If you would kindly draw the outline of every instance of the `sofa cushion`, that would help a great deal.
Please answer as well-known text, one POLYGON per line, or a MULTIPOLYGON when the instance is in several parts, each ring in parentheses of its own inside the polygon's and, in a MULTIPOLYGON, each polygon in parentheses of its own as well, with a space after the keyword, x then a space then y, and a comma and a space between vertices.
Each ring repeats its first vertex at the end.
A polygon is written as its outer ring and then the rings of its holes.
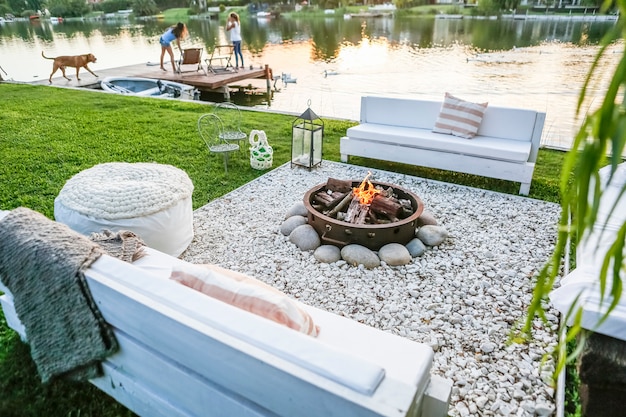
POLYGON ((280 291, 262 282, 244 274, 222 268, 215 265, 204 265, 186 264, 186 265, 173 265, 171 279, 219 300, 276 322, 303 333, 313 336, 317 336, 319 329, 311 317, 299 304, 280 291))
POLYGON ((361 104, 360 123, 366 123, 427 129, 432 129, 434 122, 440 111, 441 107, 441 101, 429 100, 417 100, 409 98, 387 97, 367 96, 363 96, 361 100, 361 104))
POLYGON ((417 129, 404 127, 373 124, 361 124, 347 129, 347 136, 351 139, 366 140, 399 146, 398 152, 402 152, 402 147, 411 147, 480 157, 522 163, 527 162, 531 151, 531 142, 506 139, 477 135, 471 140, 445 134, 435 133, 427 129, 417 129))
POLYGON ((446 92, 444 100, 441 107, 441 110, 436 120, 433 128, 433 132, 453 135, 465 138, 473 138, 477 133, 483 118, 487 103, 475 103, 460 99, 446 92))

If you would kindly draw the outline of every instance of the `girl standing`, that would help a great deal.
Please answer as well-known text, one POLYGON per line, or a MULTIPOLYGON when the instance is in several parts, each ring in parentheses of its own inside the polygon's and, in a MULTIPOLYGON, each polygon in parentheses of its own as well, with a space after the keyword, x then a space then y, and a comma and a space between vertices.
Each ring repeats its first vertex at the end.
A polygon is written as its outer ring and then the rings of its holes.
POLYGON ((226 31, 230 31, 230 36, 234 49, 235 60, 236 62, 235 68, 239 68, 239 58, 241 58, 241 68, 244 68, 244 63, 243 56, 241 50, 241 40, 242 42, 241 34, 240 21, 239 17, 236 13, 232 12, 229 16, 226 27, 226 31))

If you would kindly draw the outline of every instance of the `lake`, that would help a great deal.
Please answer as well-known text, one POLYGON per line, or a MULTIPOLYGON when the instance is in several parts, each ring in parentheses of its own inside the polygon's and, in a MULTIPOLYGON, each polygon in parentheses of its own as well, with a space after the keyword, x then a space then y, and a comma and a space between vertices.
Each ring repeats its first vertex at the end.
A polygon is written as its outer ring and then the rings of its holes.
MULTIPOLYGON (((311 108, 320 116, 359 120, 360 97, 367 94, 442 99, 445 91, 468 100, 504 106, 531 108, 547 112, 542 144, 567 149, 579 124, 575 110, 581 86, 598 50, 598 41, 614 26, 614 22, 565 19, 556 20, 416 18, 403 17, 346 19, 332 16, 315 18, 243 19, 242 26, 245 65, 269 65, 275 75, 290 74, 295 83, 276 81, 270 95, 235 94, 232 100, 241 105, 300 113, 311 103, 311 108)), ((53 24, 46 20, 35 22, 13 22, 0 25, 0 65, 4 79, 29 82, 48 78, 52 62, 41 58, 42 50, 49 56, 93 53, 99 60, 89 67, 94 70, 137 64, 158 65, 160 50, 158 38, 169 24, 157 21, 138 21, 120 19, 107 21, 76 21, 53 24)), ((190 37, 183 42, 183 47, 202 47, 209 52, 215 45, 229 43, 222 24, 215 20, 189 20, 190 37)), ((616 41, 599 65, 598 74, 611 74, 621 56, 622 44, 616 41)), ((607 77, 601 77, 599 83, 593 85, 583 109, 592 109, 599 104, 606 90, 607 77)), ((249 86, 265 93, 265 81, 251 79, 249 86)))

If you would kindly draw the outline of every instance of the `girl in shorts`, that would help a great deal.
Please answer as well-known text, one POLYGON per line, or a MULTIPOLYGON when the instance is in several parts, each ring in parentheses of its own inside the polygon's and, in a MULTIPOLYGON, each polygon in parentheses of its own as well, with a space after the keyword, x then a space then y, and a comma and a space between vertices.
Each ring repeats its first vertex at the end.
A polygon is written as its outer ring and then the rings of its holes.
POLYGON ((171 27, 161 36, 159 41, 161 46, 160 69, 164 71, 168 71, 164 67, 164 56, 166 51, 169 53, 173 70, 175 73, 176 71, 175 61, 171 43, 175 40, 180 51, 180 40, 185 38, 188 33, 186 25, 180 21, 176 25, 171 27))

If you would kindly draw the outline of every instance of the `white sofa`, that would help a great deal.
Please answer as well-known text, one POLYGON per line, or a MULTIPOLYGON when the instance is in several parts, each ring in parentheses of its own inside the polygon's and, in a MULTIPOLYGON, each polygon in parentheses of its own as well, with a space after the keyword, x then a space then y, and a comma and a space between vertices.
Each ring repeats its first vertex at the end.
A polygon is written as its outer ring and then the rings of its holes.
POLYGON ((347 135, 340 140, 341 161, 348 162, 349 156, 357 156, 478 175, 521 183, 519 194, 528 195, 541 138, 546 113, 531 110, 488 106, 477 134, 471 139, 431 132, 439 114, 442 102, 429 100, 368 96, 363 96, 361 100, 360 124, 347 129, 347 135))
MULTIPOLYGON (((103 362, 104 376, 91 380, 92 383, 140 416, 182 417, 201 416, 409 416, 442 417, 447 416, 451 382, 430 374, 434 354, 430 347, 309 306, 305 306, 321 329, 320 336, 314 338, 209 297, 167 278, 173 266, 183 261, 149 248, 149 256, 130 264, 104 254, 90 266, 85 273, 90 291, 105 320, 113 327, 121 349, 103 362)), ((0 285, 0 301, 8 324, 26 340, 27 336, 16 314, 11 293, 0 285)))
MULTIPOLYGON (((599 276, 605 256, 618 235, 620 229, 626 222, 626 199, 620 193, 626 185, 626 161, 618 166, 610 181, 611 165, 606 166, 599 171, 603 193, 598 209, 598 213, 594 228, 586 232, 585 236, 576 247, 576 268, 559 281, 559 287, 550 292, 550 301, 559 310, 570 326, 574 324, 576 309, 581 308, 580 325, 585 328, 626 342, 626 295, 622 294, 619 301, 609 315, 605 317, 607 311, 614 300, 610 293, 613 281, 613 272, 610 267, 607 272, 606 292, 603 297, 599 276)), ((623 283, 626 279, 626 271, 622 267, 620 277, 623 283)), ((589 204, 593 204, 592 197, 593 185, 590 189, 589 204)))

